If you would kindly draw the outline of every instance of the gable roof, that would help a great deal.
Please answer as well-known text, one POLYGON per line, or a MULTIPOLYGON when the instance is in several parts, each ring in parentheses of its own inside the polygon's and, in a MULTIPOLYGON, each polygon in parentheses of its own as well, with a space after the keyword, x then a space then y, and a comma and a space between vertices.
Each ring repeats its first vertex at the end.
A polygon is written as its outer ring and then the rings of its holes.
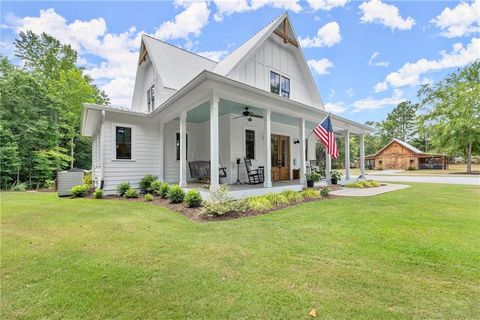
POLYGON ((393 143, 396 142, 403 146, 411 151, 416 154, 424 154, 424 152, 416 148, 408 143, 395 138, 394 138, 376 153, 373 155, 371 156, 376 156, 378 155, 389 146, 393 143))
MULTIPOLYGON (((142 43, 144 43, 146 50, 164 85, 166 87, 177 90, 181 88, 197 75, 204 70, 213 70, 217 64, 217 62, 175 46, 147 35, 142 35, 142 43)), ((141 52, 140 59, 143 57, 141 52)))

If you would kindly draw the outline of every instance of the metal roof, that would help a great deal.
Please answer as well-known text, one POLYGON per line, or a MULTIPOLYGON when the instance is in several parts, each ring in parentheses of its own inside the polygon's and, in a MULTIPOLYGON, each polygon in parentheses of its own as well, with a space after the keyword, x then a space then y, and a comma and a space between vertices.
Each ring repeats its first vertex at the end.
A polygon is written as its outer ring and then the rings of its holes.
POLYGON ((375 154, 367 156, 369 157, 373 157, 378 155, 379 154, 390 145, 394 142, 396 142, 403 146, 404 147, 417 154, 425 154, 424 152, 416 148, 408 143, 398 139, 394 138, 393 139, 377 152, 375 154))
POLYGON ((284 19, 289 15, 285 12, 267 25, 261 30, 252 37, 231 53, 220 62, 217 65, 213 70, 214 72, 224 76, 226 75, 239 64, 241 60, 245 58, 249 52, 253 52, 252 49, 258 45, 261 45, 266 38, 273 32, 284 19))
POLYGON ((213 70, 217 64, 217 62, 175 46, 149 36, 143 34, 142 39, 146 47, 149 56, 158 72, 165 87, 177 90, 181 88, 201 72, 204 70, 213 70))

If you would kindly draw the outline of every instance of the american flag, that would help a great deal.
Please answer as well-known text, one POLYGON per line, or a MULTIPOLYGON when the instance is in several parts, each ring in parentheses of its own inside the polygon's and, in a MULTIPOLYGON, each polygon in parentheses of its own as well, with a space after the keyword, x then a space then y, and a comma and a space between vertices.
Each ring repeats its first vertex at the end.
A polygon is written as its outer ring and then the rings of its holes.
POLYGON ((325 145, 327 149, 327 153, 330 154, 333 159, 337 159, 339 155, 339 152, 336 141, 331 122, 330 117, 331 116, 327 116, 322 123, 317 126, 314 130, 314 132, 321 142, 325 145))

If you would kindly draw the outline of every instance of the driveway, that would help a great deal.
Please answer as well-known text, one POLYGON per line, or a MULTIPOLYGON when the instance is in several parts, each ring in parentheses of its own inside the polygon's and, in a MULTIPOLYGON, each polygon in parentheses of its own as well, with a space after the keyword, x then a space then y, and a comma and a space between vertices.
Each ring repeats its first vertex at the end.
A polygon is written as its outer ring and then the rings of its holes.
POLYGON ((470 185, 475 185, 480 186, 480 176, 475 176, 471 175, 467 176, 458 175, 450 176, 438 176, 434 175, 430 176, 422 175, 424 176, 407 176, 391 174, 390 175, 386 174, 379 175, 366 175, 367 179, 370 179, 380 181, 403 182, 435 183, 453 184, 470 185))

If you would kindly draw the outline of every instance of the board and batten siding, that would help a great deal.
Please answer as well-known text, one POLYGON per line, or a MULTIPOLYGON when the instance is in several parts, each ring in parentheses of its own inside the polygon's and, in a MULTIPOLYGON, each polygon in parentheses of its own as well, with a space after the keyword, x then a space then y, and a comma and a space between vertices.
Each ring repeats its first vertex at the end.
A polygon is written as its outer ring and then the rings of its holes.
POLYGON ((305 80, 297 58, 293 50, 297 50, 290 46, 286 46, 281 38, 274 36, 270 36, 249 59, 234 70, 229 76, 234 79, 266 91, 270 92, 270 71, 273 71, 290 79, 290 99, 309 105, 316 106, 315 98, 313 97, 305 80))
POLYGON ((157 123, 151 119, 126 115, 107 113, 104 125, 104 189, 106 194, 114 193, 118 184, 127 180, 132 187, 138 188, 140 179, 148 174, 158 175, 159 169, 158 127, 157 123), (132 160, 117 160, 116 155, 115 126, 124 126, 132 128, 132 160))
POLYGON ((102 168, 100 153, 101 153, 100 138, 100 132, 99 127, 92 136, 92 179, 96 187, 100 187, 101 179, 101 166, 102 168))

